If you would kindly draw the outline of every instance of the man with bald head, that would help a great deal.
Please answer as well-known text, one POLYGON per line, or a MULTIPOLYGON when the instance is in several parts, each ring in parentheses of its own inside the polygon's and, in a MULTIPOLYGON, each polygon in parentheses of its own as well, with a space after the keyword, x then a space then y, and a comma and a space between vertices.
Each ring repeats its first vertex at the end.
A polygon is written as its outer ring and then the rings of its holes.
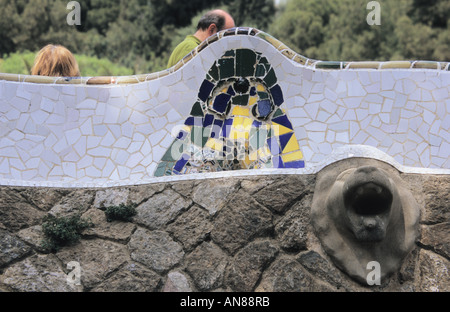
POLYGON ((234 21, 230 14, 220 9, 209 11, 209 12, 202 16, 198 23, 196 32, 192 35, 188 35, 174 50, 171 55, 167 67, 169 68, 173 66, 180 60, 194 49, 203 41, 212 35, 222 30, 231 28, 235 27, 234 21))

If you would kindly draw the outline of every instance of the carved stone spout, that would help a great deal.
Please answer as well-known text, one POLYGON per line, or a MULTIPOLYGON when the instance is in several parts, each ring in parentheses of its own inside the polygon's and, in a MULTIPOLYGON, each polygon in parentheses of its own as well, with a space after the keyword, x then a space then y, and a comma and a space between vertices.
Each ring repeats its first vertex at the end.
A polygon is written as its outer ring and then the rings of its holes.
POLYGON ((395 170, 386 170, 374 165, 366 165, 359 162, 357 166, 337 166, 329 168, 325 168, 323 173, 319 175, 312 205, 312 222, 316 233, 324 249, 336 266, 361 283, 366 284, 368 271, 367 264, 373 261, 380 263, 381 275, 382 280, 399 269, 405 256, 413 249, 418 234, 419 208, 410 191, 406 189, 402 180, 395 170))

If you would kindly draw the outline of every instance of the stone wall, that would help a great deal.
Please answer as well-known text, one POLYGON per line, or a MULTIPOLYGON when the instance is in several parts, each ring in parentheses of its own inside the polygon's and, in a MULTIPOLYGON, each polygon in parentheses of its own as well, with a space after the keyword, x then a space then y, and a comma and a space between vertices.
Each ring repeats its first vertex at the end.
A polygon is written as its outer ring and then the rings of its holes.
MULTIPOLYGON (((322 249, 310 223, 310 210, 316 183, 317 174, 289 174, 261 175, 212 179, 198 179, 106 188, 58 188, 1 186, 0 191, 0 291, 32 291, 95 292, 118 291, 167 292, 180 291, 206 292, 213 291, 315 291, 412 291, 419 292, 449 291, 450 280, 449 273, 450 248, 449 234, 450 198, 449 191, 450 179, 448 175, 398 173, 408 185, 421 209, 420 236, 413 251, 407 256, 398 272, 382 281, 380 286, 363 285, 354 281, 336 267, 322 249), (80 242, 51 253, 47 252, 40 247, 43 236, 41 229, 42 219, 45 215, 66 216, 81 212, 83 218, 90 218, 94 226, 84 231, 80 242), (130 222, 120 221, 107 222, 103 208, 122 203, 137 203, 137 213, 130 222), (66 264, 75 260, 81 265, 81 286, 66 282, 71 271, 66 264)), ((389 165, 376 160, 353 158, 345 162, 364 163, 396 170, 389 165)))

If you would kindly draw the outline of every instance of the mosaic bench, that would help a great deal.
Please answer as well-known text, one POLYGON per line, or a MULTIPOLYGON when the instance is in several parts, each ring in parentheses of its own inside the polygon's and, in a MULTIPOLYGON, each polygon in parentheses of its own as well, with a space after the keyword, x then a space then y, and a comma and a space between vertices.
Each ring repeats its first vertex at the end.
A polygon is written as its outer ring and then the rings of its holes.
POLYGON ((270 35, 253 28, 233 28, 210 37, 172 68, 152 74, 121 77, 84 77, 72 79, 8 74, 0 74, 0 185, 89 187, 136 184, 183 179, 275 173, 292 174, 313 173, 338 160, 354 157, 365 157, 383 160, 404 172, 442 174, 450 174, 450 73, 449 62, 409 61, 379 62, 336 62, 313 60, 298 54, 270 35))

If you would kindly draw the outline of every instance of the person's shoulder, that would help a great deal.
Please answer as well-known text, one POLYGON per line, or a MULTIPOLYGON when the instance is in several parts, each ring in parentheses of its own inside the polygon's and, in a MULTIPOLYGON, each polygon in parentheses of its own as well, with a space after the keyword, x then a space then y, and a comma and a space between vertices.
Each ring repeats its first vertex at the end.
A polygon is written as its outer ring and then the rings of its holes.
POLYGON ((174 65, 181 59, 188 54, 193 50, 201 43, 199 39, 192 35, 188 35, 182 42, 177 45, 173 51, 171 56, 169 59, 168 67, 170 67, 174 65))
POLYGON ((177 46, 192 46, 194 47, 200 44, 202 42, 199 39, 192 35, 189 35, 185 37, 185 39, 177 46))

